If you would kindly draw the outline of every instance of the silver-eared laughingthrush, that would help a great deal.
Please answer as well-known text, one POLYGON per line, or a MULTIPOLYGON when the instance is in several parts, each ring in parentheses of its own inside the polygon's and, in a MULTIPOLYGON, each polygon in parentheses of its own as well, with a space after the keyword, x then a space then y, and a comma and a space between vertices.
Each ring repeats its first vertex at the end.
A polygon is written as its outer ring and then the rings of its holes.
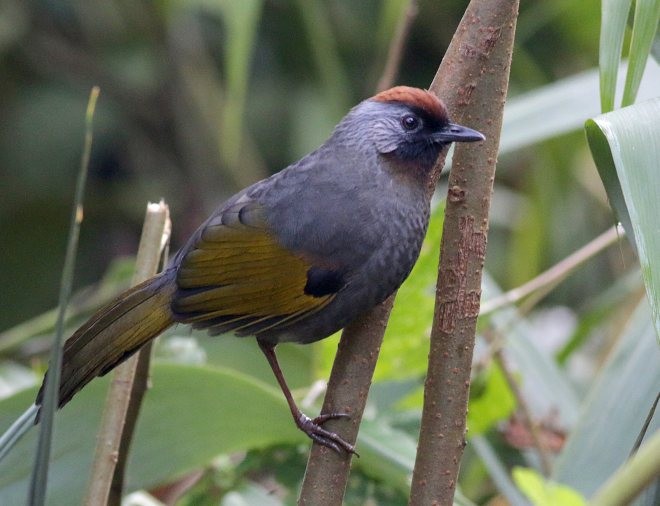
POLYGON ((65 342, 59 398, 60 408, 94 377, 103 375, 173 324, 184 323, 208 330, 211 335, 232 332, 240 336, 255 335, 287 399, 296 424, 313 439, 336 450, 354 451, 352 445, 322 427, 323 422, 342 414, 326 414, 312 420, 298 410, 277 363, 274 348, 280 342, 312 343, 332 334, 392 294, 409 274, 418 256, 428 223, 430 202, 429 174, 441 150, 451 143, 484 140, 482 133, 449 122, 444 104, 434 95, 424 90, 401 86, 384 91, 354 107, 339 123, 328 140, 321 147, 280 172, 241 191, 219 207, 193 235, 162 273, 123 293, 93 316, 65 342))

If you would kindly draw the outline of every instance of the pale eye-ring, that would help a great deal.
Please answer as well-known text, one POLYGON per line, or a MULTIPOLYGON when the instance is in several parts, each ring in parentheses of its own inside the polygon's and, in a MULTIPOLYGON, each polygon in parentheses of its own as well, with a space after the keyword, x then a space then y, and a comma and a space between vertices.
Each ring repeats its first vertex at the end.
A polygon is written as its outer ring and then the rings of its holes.
POLYGON ((412 114, 405 114, 401 119, 401 124, 403 128, 409 131, 415 130, 419 127, 420 123, 419 118, 412 114))

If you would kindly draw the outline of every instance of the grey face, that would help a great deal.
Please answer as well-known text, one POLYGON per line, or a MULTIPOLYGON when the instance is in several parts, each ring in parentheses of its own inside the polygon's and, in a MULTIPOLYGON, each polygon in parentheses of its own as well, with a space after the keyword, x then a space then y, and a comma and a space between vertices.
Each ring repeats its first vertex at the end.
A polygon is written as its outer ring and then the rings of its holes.
POLYGON ((437 158, 441 149, 453 142, 468 142, 484 140, 484 136, 477 131, 458 125, 450 123, 446 117, 440 117, 432 116, 424 110, 404 104, 396 103, 384 103, 379 105, 385 114, 381 118, 374 126, 374 137, 378 151, 382 154, 394 157, 404 162, 414 162, 424 166, 433 164, 437 158))

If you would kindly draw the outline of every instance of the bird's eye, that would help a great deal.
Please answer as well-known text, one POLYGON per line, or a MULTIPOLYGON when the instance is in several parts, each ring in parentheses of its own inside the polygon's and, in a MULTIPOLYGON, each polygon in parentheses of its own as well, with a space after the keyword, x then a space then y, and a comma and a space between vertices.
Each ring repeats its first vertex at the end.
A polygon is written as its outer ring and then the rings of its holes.
POLYGON ((416 129, 419 127, 420 121, 417 117, 411 114, 404 115, 401 120, 401 123, 404 129, 411 131, 416 129))

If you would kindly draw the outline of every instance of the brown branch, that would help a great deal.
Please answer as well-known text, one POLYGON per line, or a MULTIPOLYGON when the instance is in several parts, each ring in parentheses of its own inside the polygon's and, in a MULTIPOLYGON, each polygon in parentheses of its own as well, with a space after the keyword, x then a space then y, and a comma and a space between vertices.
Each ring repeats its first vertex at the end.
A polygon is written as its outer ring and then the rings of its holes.
POLYGON ((394 36, 390 44, 386 61, 383 73, 378 83, 377 88, 378 92, 383 91, 393 86, 400 67, 401 61, 408 37, 414 21, 418 13, 418 0, 409 0, 404 15, 399 19, 394 36))
MULTIPOLYGON (((124 440, 129 437, 135 420, 126 423, 134 383, 141 354, 137 354, 116 368, 107 398, 98 438, 92 471, 84 504, 91 506, 108 504, 110 491, 119 455, 120 448, 126 449, 128 445, 124 440)), ((165 233, 169 233, 169 226, 165 226, 169 219, 169 210, 162 201, 160 204, 149 204, 148 206, 137 256, 135 273, 132 282, 132 286, 141 282, 156 274, 164 245, 163 238, 165 233)))
MULTIPOLYGON (((321 413, 343 412, 350 415, 350 419, 328 421, 325 425, 329 430, 336 431, 349 443, 355 443, 382 340, 394 299, 393 295, 386 301, 345 328, 342 335, 332 370, 323 406, 321 413)), ((350 469, 351 454, 339 454, 324 446, 314 443, 311 450, 298 502, 299 505, 312 506, 322 506, 341 505, 350 469)))
POLYGON ((488 219, 504 104, 508 87, 508 79, 519 0, 473 0, 469 5, 430 88, 446 101, 452 120, 475 128, 486 134, 486 141, 477 146, 456 146, 452 167, 449 177, 434 318, 418 451, 412 481, 410 504, 414 506, 435 504, 452 505, 465 439, 466 417, 473 349, 481 294, 481 282, 488 230, 488 219))

